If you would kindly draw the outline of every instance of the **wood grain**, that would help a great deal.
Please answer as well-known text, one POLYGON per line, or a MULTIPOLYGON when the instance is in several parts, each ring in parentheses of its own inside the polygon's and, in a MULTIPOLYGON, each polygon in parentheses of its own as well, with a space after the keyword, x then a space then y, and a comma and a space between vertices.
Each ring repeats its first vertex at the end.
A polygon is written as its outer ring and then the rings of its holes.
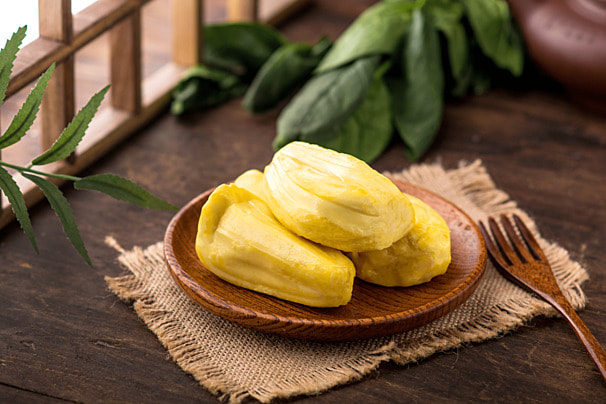
POLYGON ((238 287, 218 278, 202 265, 196 254, 194 243, 200 211, 212 190, 205 192, 185 206, 175 217, 168 226, 165 237, 165 257, 172 275, 176 282, 194 301, 213 313, 238 324, 266 332, 302 339, 336 341, 385 336, 413 329, 432 321, 450 312, 464 302, 475 289, 484 272, 486 261, 486 253, 483 240, 478 228, 466 214, 446 200, 426 190, 407 183, 393 180, 402 191, 418 197, 434 208, 448 223, 451 233, 451 249, 452 261, 446 273, 418 286, 405 288, 393 288, 381 287, 356 279, 351 301, 346 305, 338 308, 318 309, 286 301, 238 287))

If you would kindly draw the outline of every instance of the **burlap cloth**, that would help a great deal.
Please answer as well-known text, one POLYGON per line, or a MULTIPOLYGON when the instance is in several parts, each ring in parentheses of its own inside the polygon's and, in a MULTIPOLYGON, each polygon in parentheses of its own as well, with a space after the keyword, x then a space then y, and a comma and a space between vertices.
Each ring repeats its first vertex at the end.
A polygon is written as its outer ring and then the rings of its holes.
MULTIPOLYGON (((362 378, 384 361, 390 360, 402 364, 418 361, 438 352, 452 349, 468 342, 477 342, 496 337, 512 330, 538 315, 554 316, 555 312, 550 306, 505 280, 490 263, 476 291, 465 303, 446 316, 420 328, 390 337, 338 343, 310 342, 269 335, 230 323, 204 310, 191 301, 174 283, 165 264, 161 241, 144 249, 137 247, 130 251, 123 251, 114 240, 108 239, 120 252, 119 260, 129 272, 125 277, 105 278, 111 290, 126 302, 131 302, 140 317, 166 348, 175 361, 211 392, 235 403, 251 397, 262 402, 305 394, 314 394, 362 378)), ((525 219, 536 236, 536 227, 526 213, 520 210, 507 194, 497 188, 479 160, 470 164, 462 163, 457 169, 445 170, 439 165, 417 165, 400 173, 390 173, 394 177, 424 187, 441 195, 457 205, 476 221, 499 213, 516 213, 525 219)), ((551 264, 562 289, 575 308, 583 308, 587 300, 579 285, 588 278, 587 272, 577 263, 572 261, 564 249, 537 236, 551 264)))

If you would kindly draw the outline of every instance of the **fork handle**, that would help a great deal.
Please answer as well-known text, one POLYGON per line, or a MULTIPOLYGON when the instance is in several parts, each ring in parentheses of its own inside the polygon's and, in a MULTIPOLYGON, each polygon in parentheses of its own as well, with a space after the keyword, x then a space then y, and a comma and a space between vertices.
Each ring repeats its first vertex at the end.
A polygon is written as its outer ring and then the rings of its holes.
POLYGON ((559 294, 556 296, 541 296, 547 300, 555 308, 559 311, 572 327, 578 337, 583 344, 595 363, 603 378, 606 382, 606 352, 592 333, 563 294, 559 294))

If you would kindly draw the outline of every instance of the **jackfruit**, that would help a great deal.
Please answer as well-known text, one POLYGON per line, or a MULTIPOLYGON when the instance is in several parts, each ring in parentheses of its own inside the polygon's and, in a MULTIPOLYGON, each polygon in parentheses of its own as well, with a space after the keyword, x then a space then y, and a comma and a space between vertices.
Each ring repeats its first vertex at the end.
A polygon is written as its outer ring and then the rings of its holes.
POLYGON ((234 182, 238 187, 243 188, 252 193, 260 199, 266 201, 267 199, 265 189, 264 176, 262 172, 255 169, 251 169, 246 171, 236 178, 234 182))
POLYGON ((195 243, 196 252, 204 266, 223 280, 239 286, 301 304, 318 307, 335 307, 347 304, 351 298, 355 273, 353 263, 340 251, 313 243, 298 236, 283 227, 275 218, 266 203, 250 192, 233 184, 223 184, 215 189, 202 208, 195 243))
POLYGON ((351 254, 351 258, 355 265, 358 277, 365 281, 389 287, 398 286, 406 287, 428 282, 434 277, 445 273, 451 261, 450 231, 446 222, 434 209, 416 197, 409 195, 409 199, 413 204, 415 212, 415 224, 406 236, 385 249, 351 254))
POLYGON ((411 229, 414 222, 414 214, 411 202, 390 180, 370 167, 364 162, 352 156, 303 142, 292 142, 280 149, 264 169, 267 202, 277 219, 290 230, 301 236, 320 244, 348 252, 384 249, 401 238, 411 229))

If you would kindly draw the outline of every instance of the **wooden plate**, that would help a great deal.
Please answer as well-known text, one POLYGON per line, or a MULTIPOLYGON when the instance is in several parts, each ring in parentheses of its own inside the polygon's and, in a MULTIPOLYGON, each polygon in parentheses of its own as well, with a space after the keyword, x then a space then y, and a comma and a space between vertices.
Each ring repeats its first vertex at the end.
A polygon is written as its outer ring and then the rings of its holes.
POLYGON ((238 287, 220 279, 202 265, 196 254, 194 245, 200 211, 212 190, 203 193, 182 208, 171 221, 166 232, 164 242, 165 257, 170 271, 177 284, 194 301, 209 311, 225 319, 250 328, 294 338, 314 340, 350 340, 391 335, 418 327, 445 315, 464 302, 475 289, 484 271, 486 263, 486 252, 482 236, 474 222, 463 212, 447 200, 422 188, 394 180, 398 188, 423 200, 439 212, 447 222, 451 231, 452 261, 446 273, 422 285, 405 288, 390 288, 378 286, 356 279, 352 299, 347 305, 337 308, 314 308, 286 301, 238 287))

